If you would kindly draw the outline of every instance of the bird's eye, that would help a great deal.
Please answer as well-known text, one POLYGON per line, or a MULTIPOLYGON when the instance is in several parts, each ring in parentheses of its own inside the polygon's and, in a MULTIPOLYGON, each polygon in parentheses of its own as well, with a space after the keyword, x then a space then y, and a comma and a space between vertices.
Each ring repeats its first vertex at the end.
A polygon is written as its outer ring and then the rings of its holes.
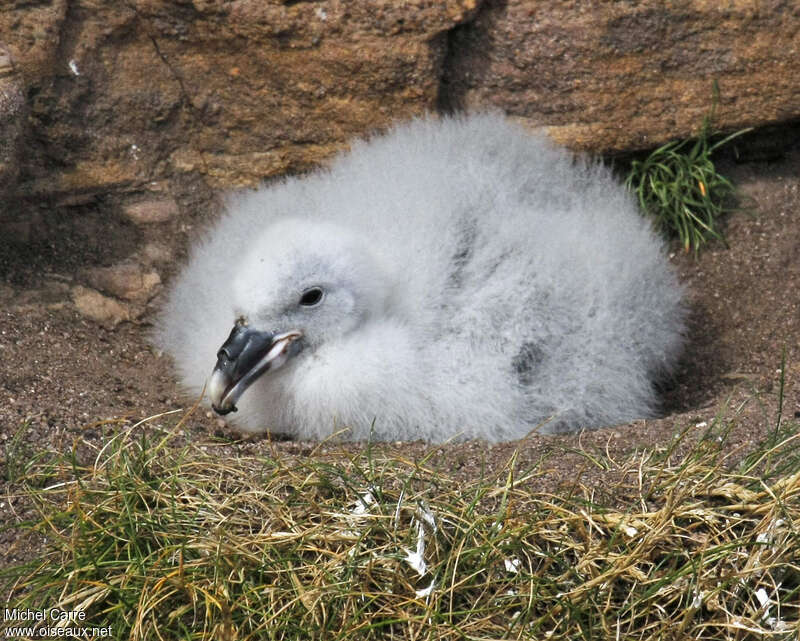
POLYGON ((322 301, 324 294, 322 287, 311 287, 303 292, 299 301, 300 306, 311 307, 317 305, 322 301))

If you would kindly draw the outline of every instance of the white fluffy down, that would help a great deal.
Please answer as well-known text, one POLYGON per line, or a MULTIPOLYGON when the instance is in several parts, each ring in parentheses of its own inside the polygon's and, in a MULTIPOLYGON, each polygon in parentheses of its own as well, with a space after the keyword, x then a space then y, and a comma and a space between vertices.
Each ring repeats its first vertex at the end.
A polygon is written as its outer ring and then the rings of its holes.
POLYGON ((479 438, 495 441, 520 438, 536 427, 545 432, 592 428, 652 416, 657 406, 653 381, 670 370, 681 349, 684 316, 680 287, 665 258, 662 244, 625 190, 603 165, 574 156, 493 113, 455 118, 414 120, 366 142, 358 142, 325 170, 231 197, 226 213, 194 249, 186 269, 176 278, 157 330, 156 343, 173 357, 184 386, 199 395, 216 361, 216 354, 238 316, 263 330, 304 332, 304 349, 281 368, 264 374, 242 397, 232 423, 246 432, 274 431, 300 438, 321 439, 346 426, 348 438, 389 440, 479 438), (327 294, 318 306, 302 309, 297 303, 304 289, 321 285, 327 294))

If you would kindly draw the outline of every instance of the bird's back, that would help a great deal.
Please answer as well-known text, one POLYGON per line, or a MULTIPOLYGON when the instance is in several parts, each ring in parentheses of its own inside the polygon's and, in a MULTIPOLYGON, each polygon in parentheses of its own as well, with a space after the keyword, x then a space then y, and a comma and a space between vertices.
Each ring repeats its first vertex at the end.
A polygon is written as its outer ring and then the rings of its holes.
POLYGON ((442 388, 450 383, 484 390, 473 402, 477 409, 491 407, 514 418, 516 436, 533 424, 552 418, 543 430, 556 431, 614 423, 652 415, 658 406, 652 383, 672 366, 681 348, 684 311, 681 304, 682 291, 664 256, 663 244, 611 171, 600 163, 574 155, 494 114, 451 119, 416 121, 396 128, 388 136, 357 144, 324 178, 331 185, 349 186, 331 215, 349 214, 351 225, 366 228, 390 264, 407 271, 407 286, 400 308, 415 310, 412 319, 429 337, 430 361, 448 365, 440 368, 442 388))

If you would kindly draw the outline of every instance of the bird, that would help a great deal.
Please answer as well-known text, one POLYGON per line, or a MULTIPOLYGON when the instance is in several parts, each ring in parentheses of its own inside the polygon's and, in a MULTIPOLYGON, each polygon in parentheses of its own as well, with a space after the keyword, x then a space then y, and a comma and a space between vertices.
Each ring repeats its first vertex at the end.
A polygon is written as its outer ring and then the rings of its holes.
POLYGON ((658 415, 658 386, 673 372, 685 342, 685 292, 669 262, 665 241, 638 209, 635 201, 605 162, 567 150, 498 112, 420 116, 354 142, 325 167, 227 195, 222 215, 191 249, 187 264, 174 279, 155 328, 154 343, 174 360, 181 386, 190 394, 206 393, 212 407, 242 434, 270 432, 301 440, 445 441, 475 439, 496 442, 522 439, 532 432, 559 433, 619 424, 658 415))

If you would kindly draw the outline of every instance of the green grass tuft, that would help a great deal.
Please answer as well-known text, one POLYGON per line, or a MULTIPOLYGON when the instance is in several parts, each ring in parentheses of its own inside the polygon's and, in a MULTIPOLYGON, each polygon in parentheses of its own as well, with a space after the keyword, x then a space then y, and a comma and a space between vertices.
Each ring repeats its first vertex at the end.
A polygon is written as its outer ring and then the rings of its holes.
POLYGON ((712 159, 713 152, 751 129, 741 130, 713 143, 715 136, 711 128, 711 117, 706 117, 699 135, 696 139, 670 142, 653 151, 643 160, 634 160, 626 180, 626 185, 637 197, 641 210, 647 215, 653 217, 658 228, 668 235, 678 237, 687 253, 691 249, 696 252, 711 238, 725 242, 718 224, 719 218, 730 210, 735 189, 731 182, 719 172, 712 159))

